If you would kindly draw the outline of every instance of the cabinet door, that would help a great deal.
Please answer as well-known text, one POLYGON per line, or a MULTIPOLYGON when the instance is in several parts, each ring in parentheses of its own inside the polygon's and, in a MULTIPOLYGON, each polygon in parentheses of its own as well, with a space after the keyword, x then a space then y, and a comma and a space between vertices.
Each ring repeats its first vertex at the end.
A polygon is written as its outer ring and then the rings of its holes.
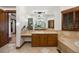
POLYGON ((41 34, 40 37, 40 46, 47 46, 47 35, 45 34, 41 34))
POLYGON ((57 46, 57 34, 48 34, 48 46, 57 46))
POLYGON ((33 34, 32 37, 32 46, 39 46, 40 40, 39 35, 35 34, 33 34))

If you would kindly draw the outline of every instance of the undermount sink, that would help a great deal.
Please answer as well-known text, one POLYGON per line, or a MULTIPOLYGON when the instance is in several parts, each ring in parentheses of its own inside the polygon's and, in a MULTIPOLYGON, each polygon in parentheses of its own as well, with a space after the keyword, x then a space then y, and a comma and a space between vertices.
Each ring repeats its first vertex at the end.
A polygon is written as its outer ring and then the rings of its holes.
POLYGON ((74 42, 77 47, 79 47, 79 41, 75 41, 77 42, 74 42))

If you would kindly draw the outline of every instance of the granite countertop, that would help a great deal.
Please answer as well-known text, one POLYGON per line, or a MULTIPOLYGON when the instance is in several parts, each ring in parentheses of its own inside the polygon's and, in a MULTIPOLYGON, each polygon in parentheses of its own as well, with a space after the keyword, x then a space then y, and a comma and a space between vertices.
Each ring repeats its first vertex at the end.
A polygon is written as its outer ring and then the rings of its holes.
POLYGON ((24 36, 22 37, 27 36, 32 36, 32 31, 22 31, 21 34, 21 36, 24 36))
POLYGON ((57 32, 52 30, 53 31, 49 30, 44 30, 46 31, 33 31, 32 34, 57 34, 57 32))
POLYGON ((32 36, 32 34, 57 34, 57 31, 50 29, 46 30, 34 30, 28 31, 30 30, 26 31, 22 31, 21 33, 21 36, 32 36))

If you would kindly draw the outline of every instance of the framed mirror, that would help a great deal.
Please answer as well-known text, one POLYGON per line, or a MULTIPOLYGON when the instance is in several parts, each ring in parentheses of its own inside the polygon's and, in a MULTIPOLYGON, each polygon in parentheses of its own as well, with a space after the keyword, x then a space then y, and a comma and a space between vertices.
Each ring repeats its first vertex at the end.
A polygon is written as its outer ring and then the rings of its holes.
POLYGON ((28 18, 28 27, 27 25, 28 30, 33 30, 33 18, 28 18))
POLYGON ((48 28, 54 29, 54 20, 48 20, 48 28))

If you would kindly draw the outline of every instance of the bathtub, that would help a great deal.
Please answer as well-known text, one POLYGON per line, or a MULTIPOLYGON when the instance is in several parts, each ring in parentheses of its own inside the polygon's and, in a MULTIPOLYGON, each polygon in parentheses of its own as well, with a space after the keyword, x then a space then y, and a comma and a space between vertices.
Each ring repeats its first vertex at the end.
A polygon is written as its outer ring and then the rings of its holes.
POLYGON ((58 39, 58 47, 57 47, 61 52, 66 53, 79 53, 79 39, 72 39, 64 37, 60 37, 62 38, 58 39))

